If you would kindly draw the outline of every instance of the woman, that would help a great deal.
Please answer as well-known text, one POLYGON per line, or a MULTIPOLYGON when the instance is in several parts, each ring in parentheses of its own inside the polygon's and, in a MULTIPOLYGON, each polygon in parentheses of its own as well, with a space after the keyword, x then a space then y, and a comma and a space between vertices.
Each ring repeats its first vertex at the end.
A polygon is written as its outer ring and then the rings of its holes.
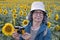
POLYGON ((48 29, 46 25, 47 23, 47 17, 46 13, 43 2, 33 2, 32 4, 30 13, 28 18, 30 22, 29 23, 25 28, 25 32, 26 31, 23 35, 18 36, 20 35, 16 32, 13 34, 13 37, 17 40, 51 40, 51 33, 49 29, 48 29))

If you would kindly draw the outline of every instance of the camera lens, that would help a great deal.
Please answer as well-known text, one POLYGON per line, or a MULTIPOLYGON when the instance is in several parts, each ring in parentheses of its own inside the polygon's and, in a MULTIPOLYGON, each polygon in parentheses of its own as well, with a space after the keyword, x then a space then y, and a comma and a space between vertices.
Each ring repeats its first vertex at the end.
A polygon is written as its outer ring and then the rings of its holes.
POLYGON ((25 29, 23 28, 19 28, 17 32, 17 33, 22 34, 24 33, 21 31, 25 29))

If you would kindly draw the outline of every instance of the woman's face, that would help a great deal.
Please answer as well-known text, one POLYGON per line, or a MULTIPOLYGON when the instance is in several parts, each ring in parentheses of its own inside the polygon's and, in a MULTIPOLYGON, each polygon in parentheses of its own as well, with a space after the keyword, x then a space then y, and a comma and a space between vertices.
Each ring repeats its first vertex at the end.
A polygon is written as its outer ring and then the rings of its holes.
POLYGON ((33 12, 33 16, 31 17, 33 17, 33 21, 42 22, 43 18, 43 12, 40 10, 36 10, 33 12))

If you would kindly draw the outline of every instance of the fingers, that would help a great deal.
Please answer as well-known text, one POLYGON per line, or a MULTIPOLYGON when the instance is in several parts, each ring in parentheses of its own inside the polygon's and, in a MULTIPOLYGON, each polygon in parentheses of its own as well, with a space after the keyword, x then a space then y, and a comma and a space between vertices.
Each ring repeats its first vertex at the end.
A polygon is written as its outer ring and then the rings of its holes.
POLYGON ((19 39, 19 35, 16 33, 15 33, 11 36, 15 39, 19 39))
POLYGON ((29 39, 31 36, 31 34, 27 33, 23 33, 25 34, 21 36, 25 39, 29 39))
POLYGON ((18 37, 19 35, 17 33, 13 33, 13 37, 18 37))
POLYGON ((14 39, 19 39, 19 35, 15 29, 14 32, 12 36, 14 39))

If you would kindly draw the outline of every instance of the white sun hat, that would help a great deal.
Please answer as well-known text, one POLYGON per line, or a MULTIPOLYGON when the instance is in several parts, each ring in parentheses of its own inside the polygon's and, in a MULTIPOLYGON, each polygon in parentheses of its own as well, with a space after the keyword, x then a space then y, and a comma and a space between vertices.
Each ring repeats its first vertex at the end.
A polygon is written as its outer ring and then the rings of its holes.
POLYGON ((33 2, 31 6, 31 10, 29 11, 38 10, 42 10, 42 11, 46 12, 45 9, 44 3, 42 2, 33 2))

